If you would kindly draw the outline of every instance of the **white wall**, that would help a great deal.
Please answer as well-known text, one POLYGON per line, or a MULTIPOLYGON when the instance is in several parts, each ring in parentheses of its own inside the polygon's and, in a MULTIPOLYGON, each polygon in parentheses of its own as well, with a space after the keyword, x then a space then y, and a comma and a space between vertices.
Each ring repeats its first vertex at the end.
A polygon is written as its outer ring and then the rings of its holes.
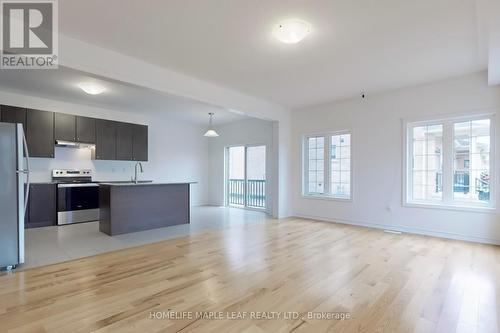
POLYGON ((291 136, 291 117, 284 117, 278 122, 274 122, 274 137, 273 137, 275 146, 278 151, 277 162, 276 160, 275 171, 277 175, 277 179, 273 181, 273 190, 275 200, 277 204, 273 206, 273 216, 279 218, 286 218, 290 216, 292 210, 291 197, 292 199, 290 182, 291 176, 291 169, 293 164, 293 160, 291 152, 291 148, 293 144, 291 136))
MULTIPOLYGON (((152 180, 159 182, 166 181, 195 181, 199 183, 191 186, 191 205, 202 205, 207 203, 208 183, 207 185, 208 145, 207 139, 203 137, 204 127, 178 121, 160 113, 151 113, 142 111, 134 112, 123 112, 74 104, 8 92, 0 91, 0 104, 4 104, 106 119, 145 124, 149 125, 149 161, 144 163, 144 174, 140 174, 140 178, 152 180)), ((51 177, 51 170, 56 168, 61 169, 80 168, 93 169, 95 180, 129 180, 134 173, 135 162, 123 161, 97 161, 91 160, 90 150, 82 149, 56 148, 55 159, 35 158, 30 159, 32 170, 32 182, 48 182, 51 177)))
POLYGON ((262 144, 266 145, 266 171, 267 185, 266 189, 268 196, 267 211, 271 213, 275 204, 272 186, 274 180, 277 176, 275 166, 278 155, 276 149, 276 145, 273 144, 273 122, 262 120, 248 118, 250 119, 217 126, 216 129, 220 136, 216 138, 209 138, 209 204, 219 206, 224 205, 225 148, 229 146, 253 144, 262 144))
MULTIPOLYGON (((370 96, 365 100, 355 99, 314 107, 296 110, 292 114, 292 203, 294 215, 369 226, 487 242, 500 243, 500 215, 498 210, 492 213, 483 213, 421 208, 412 208, 402 207, 402 175, 403 141, 402 119, 427 116, 432 119, 437 116, 480 113, 486 110, 500 113, 500 88, 487 86, 487 74, 483 72, 476 74, 378 95, 370 96), (302 135, 320 132, 349 129, 353 131, 353 163, 354 175, 353 202, 343 202, 327 200, 309 199, 301 197, 301 141, 302 135)), ((500 117, 496 116, 499 124, 500 117)))

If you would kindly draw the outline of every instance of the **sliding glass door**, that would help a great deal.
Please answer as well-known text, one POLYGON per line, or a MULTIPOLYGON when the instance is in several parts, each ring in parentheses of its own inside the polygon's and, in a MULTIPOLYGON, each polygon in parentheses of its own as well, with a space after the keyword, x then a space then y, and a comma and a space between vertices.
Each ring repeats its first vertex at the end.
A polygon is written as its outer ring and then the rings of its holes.
POLYGON ((253 145, 251 146, 235 146, 226 148, 226 194, 227 205, 260 209, 266 209, 266 146, 262 145, 253 145))
POLYGON ((228 205, 245 206, 245 146, 228 147, 227 150, 227 197, 228 205))

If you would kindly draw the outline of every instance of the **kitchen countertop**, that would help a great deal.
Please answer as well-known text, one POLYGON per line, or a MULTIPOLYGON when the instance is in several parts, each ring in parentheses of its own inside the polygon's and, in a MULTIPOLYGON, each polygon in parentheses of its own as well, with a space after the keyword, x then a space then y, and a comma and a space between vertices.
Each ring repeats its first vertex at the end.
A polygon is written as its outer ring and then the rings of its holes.
MULTIPOLYGON (((132 181, 130 180, 125 180, 109 181, 93 180, 90 182, 95 183, 100 183, 98 184, 107 183, 111 184, 128 183, 132 183, 132 181)), ((54 185, 62 183, 64 182, 61 181, 33 181, 35 182, 30 182, 30 184, 56 184, 54 185)), ((141 180, 138 182, 143 183, 151 183, 154 181, 152 180, 141 180)))
MULTIPOLYGON (((135 185, 133 186, 144 185, 164 185, 185 184, 195 184, 198 182, 155 182, 152 180, 140 180, 137 184, 132 181, 128 180, 118 181, 103 181, 95 180, 91 183, 97 183, 101 185, 118 186, 130 186, 135 185)), ((55 181, 36 181, 34 182, 30 182, 30 184, 37 185, 47 184, 51 184, 56 185, 62 183, 55 181)))
POLYGON ((139 183, 129 182, 113 182, 99 183, 100 185, 113 186, 150 186, 165 185, 169 185, 190 184, 194 184, 198 182, 161 182, 141 181, 137 182, 139 183))
MULTIPOLYGON (((108 181, 104 181, 96 180, 92 182, 103 184, 121 184, 132 183, 134 182, 130 180, 126 180, 108 181)), ((139 183, 153 183, 153 180, 139 180, 139 183)))

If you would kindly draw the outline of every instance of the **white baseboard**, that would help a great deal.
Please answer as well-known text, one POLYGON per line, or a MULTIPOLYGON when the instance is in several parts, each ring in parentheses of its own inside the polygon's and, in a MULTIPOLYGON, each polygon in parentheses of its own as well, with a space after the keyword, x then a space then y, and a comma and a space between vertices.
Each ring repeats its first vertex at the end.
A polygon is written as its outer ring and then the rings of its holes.
POLYGON ((436 237, 450 239, 495 245, 500 245, 500 240, 459 234, 427 229, 415 228, 411 228, 399 225, 387 225, 362 221, 356 221, 323 217, 295 214, 294 217, 314 220, 326 222, 345 224, 358 226, 385 230, 388 229, 402 232, 436 237))

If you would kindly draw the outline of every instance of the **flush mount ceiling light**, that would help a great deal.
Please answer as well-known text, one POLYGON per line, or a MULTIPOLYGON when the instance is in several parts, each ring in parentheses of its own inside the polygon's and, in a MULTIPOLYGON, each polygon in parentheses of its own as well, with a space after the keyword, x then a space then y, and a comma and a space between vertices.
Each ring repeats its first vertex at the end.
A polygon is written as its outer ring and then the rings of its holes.
POLYGON ((213 129, 212 124, 214 113, 209 113, 209 127, 207 131, 204 135, 206 137, 217 137, 220 135, 213 129))
POLYGON ((78 87, 84 91, 86 93, 92 95, 97 95, 102 93, 107 90, 106 89, 102 84, 96 82, 92 82, 88 81, 90 82, 83 82, 78 84, 78 87))
POLYGON ((311 31, 311 26, 308 22, 298 19, 290 19, 281 22, 275 26, 273 33, 274 37, 280 41, 287 44, 294 44, 299 42, 303 40, 311 31))

